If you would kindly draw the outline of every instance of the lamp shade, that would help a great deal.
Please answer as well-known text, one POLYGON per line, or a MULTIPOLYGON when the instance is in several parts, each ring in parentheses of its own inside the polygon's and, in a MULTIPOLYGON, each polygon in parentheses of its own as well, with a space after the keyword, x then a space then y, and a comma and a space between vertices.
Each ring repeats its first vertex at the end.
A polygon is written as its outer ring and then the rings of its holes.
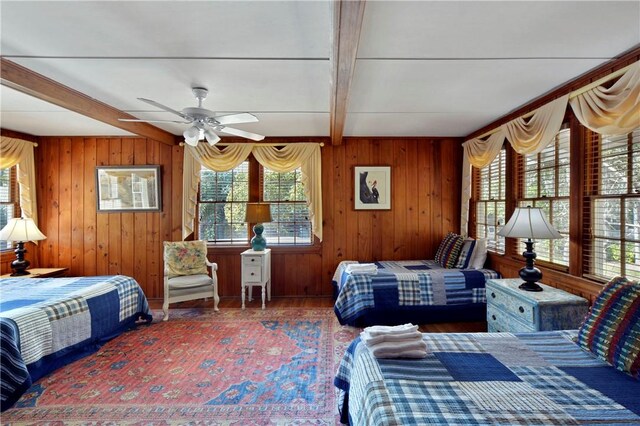
POLYGON ((553 239, 562 238, 562 235, 548 222, 541 209, 528 206, 523 208, 516 208, 513 214, 507 223, 498 233, 499 236, 518 238, 541 239, 553 239))
POLYGON ((258 223, 271 222, 272 220, 270 208, 270 204, 266 203, 247 203, 246 211, 245 222, 250 223, 258 223))
POLYGON ((37 227, 34 221, 30 218, 13 218, 8 221, 6 226, 0 230, 0 240, 5 241, 15 241, 20 242, 44 240, 46 237, 37 227))

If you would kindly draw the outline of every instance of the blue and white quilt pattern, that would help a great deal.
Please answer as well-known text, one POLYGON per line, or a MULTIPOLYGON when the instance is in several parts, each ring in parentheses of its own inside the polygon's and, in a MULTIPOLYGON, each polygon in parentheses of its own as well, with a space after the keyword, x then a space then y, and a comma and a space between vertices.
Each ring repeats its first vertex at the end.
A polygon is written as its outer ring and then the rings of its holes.
POLYGON ((33 381, 49 370, 46 363, 64 364, 64 358, 73 359, 68 355, 74 351, 82 351, 116 336, 139 320, 151 321, 151 312, 146 297, 136 281, 132 278, 118 275, 86 277, 37 279, 33 278, 15 278, 3 279, 0 285, 0 356, 2 364, 1 402, 3 410, 12 405, 33 381))
POLYGON ((429 355, 423 359, 376 359, 358 337, 347 349, 334 382, 341 392, 341 405, 348 400, 348 407, 340 406, 344 422, 349 417, 351 424, 384 425, 535 425, 640 424, 640 382, 597 359, 574 343, 576 331, 556 331, 523 334, 496 333, 423 334, 429 355))
POLYGON ((337 316, 342 324, 352 324, 367 311, 373 309, 390 309, 406 306, 427 306, 456 305, 486 302, 485 285, 487 279, 501 277, 497 272, 487 269, 445 269, 432 260, 415 260, 413 261, 381 261, 375 263, 378 269, 376 274, 356 273, 350 274, 346 272, 347 265, 358 262, 350 261, 342 261, 337 267, 333 280, 339 290, 334 307, 337 316))

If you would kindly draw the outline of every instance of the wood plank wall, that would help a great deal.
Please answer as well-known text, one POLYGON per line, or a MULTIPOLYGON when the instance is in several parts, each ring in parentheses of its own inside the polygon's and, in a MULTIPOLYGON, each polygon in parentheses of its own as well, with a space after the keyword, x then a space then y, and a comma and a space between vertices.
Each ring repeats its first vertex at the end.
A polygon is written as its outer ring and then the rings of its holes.
POLYGON ((39 267, 68 267, 70 276, 123 274, 136 278, 149 298, 162 298, 162 240, 181 239, 182 148, 142 138, 130 138, 42 137, 35 152, 39 223, 39 227, 47 237, 37 248, 39 267), (96 208, 96 186, 95 167, 105 165, 143 165, 148 164, 161 165, 163 212, 145 213, 97 213, 96 208))
MULTIPOLYGON (((36 154, 40 228, 47 237, 36 249, 39 267, 70 267, 70 275, 126 274, 135 277, 150 299, 162 298, 162 240, 181 240, 182 148, 140 138, 41 138, 36 154), (162 168, 163 211, 159 213, 96 213, 95 170, 96 165, 122 165, 126 164, 159 164, 162 168)), ((274 296, 324 296, 332 294, 331 278, 340 260, 355 259, 363 261, 432 258, 444 233, 459 230, 460 193, 462 152, 459 139, 409 138, 394 139, 372 138, 346 138, 340 146, 325 145, 322 149, 324 240, 313 247, 301 248, 272 248, 272 291, 274 296), (354 187, 353 167, 366 165, 388 165, 392 167, 392 209, 387 211, 355 211, 353 207, 354 187)), ((240 269, 239 253, 248 247, 210 249, 210 258, 219 264, 219 291, 221 296, 239 297, 240 269)))

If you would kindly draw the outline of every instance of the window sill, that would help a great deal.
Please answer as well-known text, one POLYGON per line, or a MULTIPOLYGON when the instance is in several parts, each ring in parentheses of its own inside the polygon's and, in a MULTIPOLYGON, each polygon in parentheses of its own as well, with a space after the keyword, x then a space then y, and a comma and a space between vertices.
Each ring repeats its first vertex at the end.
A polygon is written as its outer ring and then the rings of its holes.
MULTIPOLYGON (((313 244, 311 245, 267 245, 267 248, 271 249, 273 254, 316 254, 320 255, 322 252, 322 244, 313 244)), ((209 244, 208 249, 211 253, 232 254, 239 254, 246 250, 250 249, 251 245, 221 245, 209 244)))

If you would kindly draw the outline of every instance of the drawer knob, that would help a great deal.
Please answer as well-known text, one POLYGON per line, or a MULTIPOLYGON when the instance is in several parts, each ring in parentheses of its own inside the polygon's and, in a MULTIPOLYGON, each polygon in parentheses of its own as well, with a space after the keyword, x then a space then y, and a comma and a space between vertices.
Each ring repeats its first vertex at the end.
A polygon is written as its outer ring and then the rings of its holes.
POLYGON ((495 298, 496 296, 494 292, 492 292, 491 295, 492 298, 495 298))
POLYGON ((521 305, 518 309, 520 313, 524 313, 524 309, 521 305))
POLYGON ((251 273, 250 275, 253 276, 256 274, 252 272, 251 273))
POLYGON ((256 260, 252 258, 251 261, 252 262, 254 262, 256 260))
POLYGON ((492 319, 495 321, 496 320, 496 316, 494 315, 492 315, 492 319))

